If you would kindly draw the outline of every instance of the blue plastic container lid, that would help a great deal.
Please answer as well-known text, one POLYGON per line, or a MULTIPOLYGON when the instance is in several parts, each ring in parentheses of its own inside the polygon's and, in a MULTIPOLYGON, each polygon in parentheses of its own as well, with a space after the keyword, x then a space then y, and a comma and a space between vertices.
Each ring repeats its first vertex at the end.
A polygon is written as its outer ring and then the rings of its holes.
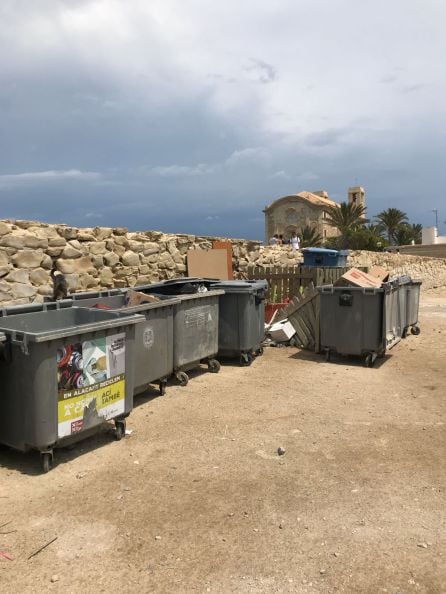
POLYGON ((314 247, 316 248, 303 248, 302 252, 312 253, 317 255, 344 256, 348 256, 349 252, 348 250, 337 250, 325 248, 320 248, 314 247))

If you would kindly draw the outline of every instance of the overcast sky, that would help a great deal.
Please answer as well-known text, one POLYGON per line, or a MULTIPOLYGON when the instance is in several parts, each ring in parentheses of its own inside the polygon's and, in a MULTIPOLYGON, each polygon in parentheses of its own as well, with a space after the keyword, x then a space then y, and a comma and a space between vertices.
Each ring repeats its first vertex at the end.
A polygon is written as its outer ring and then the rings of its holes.
POLYGON ((375 0, 369 3, 350 0, 128 0, 0 0, 0 218, 23 218, 85 226, 123 225, 133 228, 257 238, 263 238, 263 207, 283 194, 324 189, 337 201, 345 200, 348 185, 364 185, 369 217, 390 206, 405 210, 413 223, 434 224, 432 209, 438 208, 441 225, 446 218, 446 100, 446 3, 442 0, 375 0))

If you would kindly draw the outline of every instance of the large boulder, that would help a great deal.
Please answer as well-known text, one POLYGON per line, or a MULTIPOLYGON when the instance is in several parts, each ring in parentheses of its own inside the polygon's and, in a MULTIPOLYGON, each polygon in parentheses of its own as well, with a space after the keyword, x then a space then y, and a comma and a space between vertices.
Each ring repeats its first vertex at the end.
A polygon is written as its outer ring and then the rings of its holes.
POLYGON ((140 262, 139 255, 136 253, 130 251, 126 251, 122 256, 121 261, 122 259, 122 263, 126 266, 138 266, 140 262))
POLYGON ((41 264, 44 258, 44 254, 42 250, 30 250, 22 250, 13 255, 11 259, 14 265, 18 268, 38 268, 41 264))
POLYGON ((75 259, 61 259, 57 260, 57 266, 58 270, 64 274, 81 273, 87 274, 90 273, 95 273, 95 269, 91 260, 90 256, 85 256, 75 259))

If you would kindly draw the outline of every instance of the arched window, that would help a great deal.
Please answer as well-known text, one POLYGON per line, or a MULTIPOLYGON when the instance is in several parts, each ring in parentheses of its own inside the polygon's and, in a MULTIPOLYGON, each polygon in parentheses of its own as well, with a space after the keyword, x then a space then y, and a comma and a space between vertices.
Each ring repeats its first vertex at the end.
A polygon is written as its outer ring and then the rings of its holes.
POLYGON ((286 211, 286 222, 291 225, 296 223, 297 219, 297 213, 295 209, 293 208, 288 208, 286 211))

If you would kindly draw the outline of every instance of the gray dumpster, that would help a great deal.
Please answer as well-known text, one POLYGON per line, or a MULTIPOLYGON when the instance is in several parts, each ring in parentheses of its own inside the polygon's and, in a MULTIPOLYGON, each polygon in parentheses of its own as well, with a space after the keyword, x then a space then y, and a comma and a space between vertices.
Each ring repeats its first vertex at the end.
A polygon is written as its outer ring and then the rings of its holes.
POLYGON ((198 293, 209 290, 223 290, 224 294, 220 296, 219 305, 218 357, 240 357, 241 365, 250 365, 255 355, 259 355, 263 353, 262 343, 264 339, 264 301, 267 289, 267 280, 249 280, 245 281, 233 280, 227 280, 223 281, 193 277, 188 277, 164 281, 150 286, 143 287, 143 290, 150 290, 160 292, 165 295, 182 295, 198 293))
POLYGON ((219 312, 219 346, 218 355, 222 357, 240 357, 241 365, 250 365, 254 355, 259 355, 263 353, 262 343, 265 335, 264 322, 264 302, 268 286, 265 280, 242 281, 234 280, 232 281, 206 281, 211 289, 223 289, 225 294, 220 297, 219 312))
POLYGON ((135 325, 145 321, 143 316, 74 307, 7 316, 0 319, 0 331, 6 335, 0 366, 0 380, 2 387, 0 399, 0 442, 23 452, 33 448, 41 452, 44 471, 48 471, 52 464, 54 447, 82 439, 108 420, 115 420, 117 438, 121 439, 125 432, 125 420, 133 406, 134 349, 135 325))
POLYGON ((384 356, 385 352, 399 342, 401 338, 401 329, 398 292, 398 282, 383 283, 382 288, 336 287, 331 285, 318 287, 320 295, 320 347, 325 353, 328 361, 332 352, 344 355, 355 355, 365 357, 365 366, 372 366, 378 356, 384 356))
POLYGON ((137 325, 135 332, 135 365, 134 394, 143 393, 151 383, 158 383, 160 394, 165 394, 167 379, 173 372, 173 318, 174 306, 178 304, 179 300, 173 297, 153 303, 146 303, 130 307, 126 305, 127 301, 127 294, 124 290, 109 296, 105 296, 101 293, 83 294, 78 302, 76 294, 72 295, 73 302, 81 307, 100 308, 145 315, 145 322, 137 325))
POLYGON ((182 386, 187 385, 189 378, 186 372, 197 367, 202 363, 207 363, 209 371, 215 373, 220 370, 220 364, 215 357, 218 352, 219 306, 219 297, 225 293, 221 290, 214 290, 190 294, 177 294, 172 290, 167 296, 164 292, 163 282, 155 285, 148 285, 141 287, 135 287, 136 291, 155 295, 167 300, 175 295, 179 301, 174 307, 174 334, 173 363, 175 376, 182 386))

